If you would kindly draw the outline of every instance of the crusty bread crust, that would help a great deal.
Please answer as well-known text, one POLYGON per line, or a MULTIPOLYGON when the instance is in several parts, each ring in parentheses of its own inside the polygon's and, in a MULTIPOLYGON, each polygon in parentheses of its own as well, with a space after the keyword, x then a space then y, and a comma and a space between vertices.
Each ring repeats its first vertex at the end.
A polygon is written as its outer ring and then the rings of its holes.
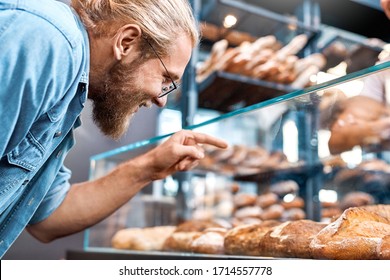
POLYGON ((376 207, 349 208, 334 222, 330 224, 318 233, 318 235, 311 241, 310 247, 314 257, 321 259, 378 259, 377 249, 382 240, 386 235, 390 235, 390 223, 388 218, 386 218, 389 213, 388 211, 390 206, 379 205, 376 207))
POLYGON ((310 220, 301 220, 297 221, 286 222, 274 228, 265 234, 260 243, 259 250, 259 255, 275 257, 285 257, 308 258, 312 258, 311 252, 309 249, 309 245, 311 241, 320 230, 324 228, 327 224, 312 221, 310 220))
POLYGON ((225 250, 225 254, 234 255, 241 255, 260 256, 260 253, 258 249, 259 244, 264 236, 271 228, 280 224, 280 222, 276 221, 268 220, 270 221, 265 221, 259 224, 240 225, 228 231, 225 237, 224 246, 225 250))
POLYGON ((158 251, 162 250, 165 240, 175 231, 176 227, 174 226, 158 226, 160 227, 140 228, 129 228, 118 231, 112 238, 112 247, 119 249, 138 250, 147 251, 158 251))
POLYGON ((377 251, 378 258, 384 260, 390 260, 390 235, 386 235, 388 236, 383 237, 381 241, 378 246, 377 251))

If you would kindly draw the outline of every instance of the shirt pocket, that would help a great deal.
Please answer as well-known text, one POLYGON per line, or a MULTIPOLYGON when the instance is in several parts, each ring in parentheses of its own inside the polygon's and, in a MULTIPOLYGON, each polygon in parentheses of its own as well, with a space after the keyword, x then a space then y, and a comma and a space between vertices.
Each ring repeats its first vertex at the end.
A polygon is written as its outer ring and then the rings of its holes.
POLYGON ((36 169, 40 164, 44 156, 45 150, 42 146, 33 135, 29 132, 26 137, 22 140, 20 144, 10 152, 7 156, 9 163, 23 168, 28 171, 32 171, 36 169))

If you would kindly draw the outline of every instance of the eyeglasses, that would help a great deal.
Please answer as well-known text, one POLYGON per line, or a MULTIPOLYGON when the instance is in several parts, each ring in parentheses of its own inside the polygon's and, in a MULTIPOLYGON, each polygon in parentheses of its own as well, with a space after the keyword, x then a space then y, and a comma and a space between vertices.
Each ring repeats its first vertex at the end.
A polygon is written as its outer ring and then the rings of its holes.
POLYGON ((156 56, 160 61, 166 72, 168 77, 171 81, 171 83, 167 86, 163 86, 160 95, 159 94, 158 98, 161 98, 176 90, 180 85, 180 84, 175 82, 170 75, 167 69, 162 60, 158 54, 155 49, 152 45, 148 40, 148 39, 144 37, 145 40, 151 48, 155 54, 156 56))

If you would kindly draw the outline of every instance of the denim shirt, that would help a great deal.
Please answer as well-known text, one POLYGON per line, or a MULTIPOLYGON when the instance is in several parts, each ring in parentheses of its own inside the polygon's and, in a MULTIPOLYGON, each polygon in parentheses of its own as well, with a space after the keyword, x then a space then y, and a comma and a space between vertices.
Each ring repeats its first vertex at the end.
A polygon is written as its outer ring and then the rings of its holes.
POLYGON ((69 189, 70 171, 62 164, 68 151, 74 144, 73 129, 80 125, 79 116, 84 106, 89 72, 89 52, 88 35, 76 13, 65 4, 52 0, 0 0, 0 173, 0 259, 27 225, 37 223, 47 218, 63 201, 69 189))

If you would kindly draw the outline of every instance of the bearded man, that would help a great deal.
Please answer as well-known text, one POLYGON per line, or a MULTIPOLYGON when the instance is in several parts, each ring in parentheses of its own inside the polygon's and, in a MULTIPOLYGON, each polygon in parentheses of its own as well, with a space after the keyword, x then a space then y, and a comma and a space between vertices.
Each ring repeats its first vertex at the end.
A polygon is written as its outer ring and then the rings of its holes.
POLYGON ((205 154, 200 144, 210 144, 222 148, 226 147, 226 142, 207 135, 190 131, 180 131, 156 148, 141 156, 123 163, 107 175, 96 180, 69 185, 70 171, 63 164, 66 155, 73 145, 73 130, 80 125, 79 117, 87 97, 93 101, 93 117, 102 132, 116 140, 127 130, 130 119, 142 106, 148 107, 153 104, 162 107, 166 104, 166 95, 176 89, 198 39, 198 34, 190 6, 186 0, 73 0, 70 7, 62 3, 51 0, 0 0, 0 118, 2 122, 0 133, 0 256, 2 256, 24 229, 44 243, 80 231, 97 223, 115 211, 151 181, 164 178, 174 172, 193 168, 205 154))

